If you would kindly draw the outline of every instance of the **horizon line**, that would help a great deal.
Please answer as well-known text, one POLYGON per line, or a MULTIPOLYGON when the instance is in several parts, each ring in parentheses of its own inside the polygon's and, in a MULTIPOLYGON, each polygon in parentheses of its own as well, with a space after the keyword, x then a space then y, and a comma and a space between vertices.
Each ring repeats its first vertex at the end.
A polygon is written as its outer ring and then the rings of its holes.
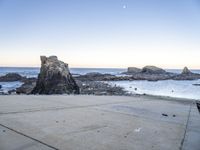
MULTIPOLYGON (((70 68, 83 69, 128 69, 128 67, 89 67, 85 66, 87 67, 69 67, 70 70, 70 68)), ((0 66, 0 68, 42 68, 39 66, 0 66)), ((166 68, 158 67, 165 70, 166 69, 170 70, 171 69, 173 70, 176 69, 182 70, 184 67, 180 68, 166 68)), ((185 67, 186 67, 190 70, 200 70, 200 68, 190 68, 186 66, 185 67)), ((135 67, 141 69, 144 67, 135 67)), ((135 66, 131 66, 129 67, 133 67, 135 66)), ((145 66, 150 66, 148 65, 147 65, 145 66)))

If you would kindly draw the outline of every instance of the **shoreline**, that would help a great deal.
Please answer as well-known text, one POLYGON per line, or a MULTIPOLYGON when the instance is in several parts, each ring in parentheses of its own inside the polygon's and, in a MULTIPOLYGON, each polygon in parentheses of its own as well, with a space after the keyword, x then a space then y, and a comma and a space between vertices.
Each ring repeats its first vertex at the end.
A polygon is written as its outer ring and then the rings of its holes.
MULTIPOLYGON (((119 96, 123 95, 127 96, 128 95, 148 95, 152 96, 176 98, 180 99, 199 100, 198 92, 199 86, 199 79, 196 79, 196 74, 191 73, 190 71, 186 69, 186 73, 181 73, 183 74, 178 75, 182 81, 173 79, 161 80, 166 75, 168 75, 168 72, 160 73, 153 72, 137 73, 133 73, 132 76, 120 76, 109 74, 104 74, 95 72, 91 72, 85 75, 81 75, 73 77, 77 85, 80 89, 80 94, 87 95, 119 95, 119 96), (191 79, 187 77, 192 77, 195 76, 194 80, 189 80, 191 79), (146 77, 154 80, 146 80, 146 77), (180 84, 176 83, 180 81, 180 84), (187 85, 187 88, 183 87, 187 85), (157 82, 157 79, 161 79, 159 80, 157 82), (171 86, 164 86, 169 85, 171 86)), ((25 94, 29 95, 33 89, 36 85, 37 78, 29 78, 25 76, 21 76, 20 74, 16 73, 11 73, 4 76, 0 76, 1 81, 7 81, 8 84, 13 82, 8 81, 17 81, 23 84, 19 87, 15 86, 12 90, 9 86, 1 87, 0 91, 0 95, 19 94, 25 94)), ((160 70, 163 71, 165 70, 160 70)))
MULTIPOLYGON (((111 85, 107 83, 102 83, 108 87, 106 88, 116 88, 114 87, 118 88, 124 92, 123 94, 107 94, 103 92, 102 93, 99 91, 101 93, 97 94, 90 94, 92 93, 85 94, 87 93, 83 94, 79 94, 77 95, 84 96, 123 96, 138 97, 136 96, 143 97, 147 97, 162 98, 167 99, 165 98, 172 100, 178 100, 176 99, 183 101, 200 101, 200 99, 190 98, 181 97, 162 95, 146 94, 147 93, 140 94, 128 91, 124 89, 125 88, 121 86, 117 86, 111 85)), ((25 95, 30 96, 34 96, 34 94, 25 94, 21 93, 21 94, 14 93, 8 94, 10 93, 2 93, 4 94, 0 94, 0 96, 16 96, 20 95, 27 96, 25 95)), ((52 96, 65 96, 70 95, 68 96, 72 95, 76 96, 76 94, 52 94, 52 96)), ((45 94, 44 94, 40 96, 45 96, 45 94)), ((36 96, 40 94, 35 94, 36 96)), ((49 96, 51 96, 50 94, 49 96)))

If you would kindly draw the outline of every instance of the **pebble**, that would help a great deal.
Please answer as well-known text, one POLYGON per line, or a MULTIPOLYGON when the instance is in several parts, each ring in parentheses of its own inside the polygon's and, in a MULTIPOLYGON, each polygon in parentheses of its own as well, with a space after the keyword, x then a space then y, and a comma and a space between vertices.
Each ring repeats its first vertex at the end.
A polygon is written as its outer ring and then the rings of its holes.
POLYGON ((163 113, 162 116, 163 116, 167 117, 168 115, 163 113))

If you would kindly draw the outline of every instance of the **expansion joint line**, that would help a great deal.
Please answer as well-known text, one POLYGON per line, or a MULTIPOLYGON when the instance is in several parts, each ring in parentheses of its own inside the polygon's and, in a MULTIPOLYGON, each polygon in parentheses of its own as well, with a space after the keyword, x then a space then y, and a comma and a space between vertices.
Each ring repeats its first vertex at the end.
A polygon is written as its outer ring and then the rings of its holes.
POLYGON ((28 138, 39 143, 44 145, 54 150, 59 150, 59 149, 54 147, 39 140, 35 138, 29 136, 25 134, 15 130, 16 129, 13 129, 2 124, 0 124, 0 126, 1 126, 8 129, 9 130, 10 130, 18 134, 28 138))
POLYGON ((180 150, 184 149, 183 148, 183 146, 185 139, 187 130, 189 122, 191 111, 193 103, 191 104, 190 105, 188 116, 187 119, 186 126, 183 138, 181 142, 180 150))

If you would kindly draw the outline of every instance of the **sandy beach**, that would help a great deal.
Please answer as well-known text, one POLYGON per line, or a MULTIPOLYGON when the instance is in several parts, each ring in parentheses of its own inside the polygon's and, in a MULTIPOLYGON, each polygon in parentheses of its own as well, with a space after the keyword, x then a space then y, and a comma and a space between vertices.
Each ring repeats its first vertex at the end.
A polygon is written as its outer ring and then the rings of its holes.
POLYGON ((137 149, 144 150, 190 150, 188 149, 198 150, 200 146, 200 116, 194 100, 168 98, 166 97, 144 96, 106 96, 66 95, 38 96, 30 95, 11 95, 7 96, 0 96, 0 149, 5 150, 10 150, 14 149, 20 150, 24 149, 29 150, 35 150, 39 149, 44 150, 59 149, 64 150, 68 149, 79 150, 87 149, 88 150, 120 150, 124 149, 129 150, 137 149))

